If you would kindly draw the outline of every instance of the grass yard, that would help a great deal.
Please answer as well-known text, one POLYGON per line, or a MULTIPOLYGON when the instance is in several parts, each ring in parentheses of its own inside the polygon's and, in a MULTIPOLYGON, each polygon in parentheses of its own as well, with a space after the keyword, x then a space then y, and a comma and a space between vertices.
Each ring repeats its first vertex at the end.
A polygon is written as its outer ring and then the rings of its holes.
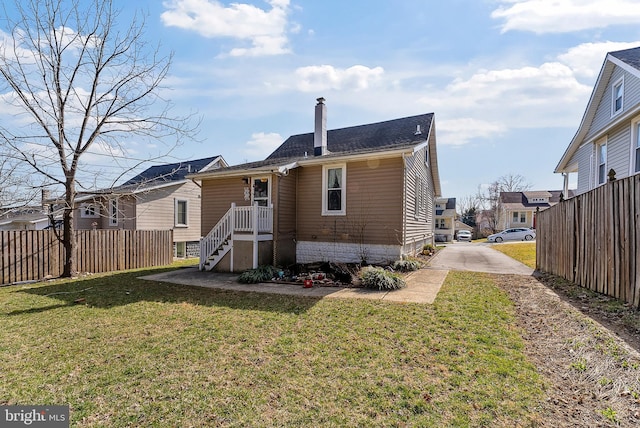
POLYGON ((525 243, 494 244, 490 247, 509 256, 534 269, 536 268, 536 242, 527 242, 525 243))
POLYGON ((515 327, 513 303, 490 279, 482 274, 451 272, 434 305, 400 304, 363 300, 319 299, 213 290, 138 280, 137 276, 161 271, 151 269, 72 280, 0 288, 0 404, 70 404, 72 427, 191 426, 528 426, 540 420, 535 411, 545 386, 523 354, 521 332, 515 327))

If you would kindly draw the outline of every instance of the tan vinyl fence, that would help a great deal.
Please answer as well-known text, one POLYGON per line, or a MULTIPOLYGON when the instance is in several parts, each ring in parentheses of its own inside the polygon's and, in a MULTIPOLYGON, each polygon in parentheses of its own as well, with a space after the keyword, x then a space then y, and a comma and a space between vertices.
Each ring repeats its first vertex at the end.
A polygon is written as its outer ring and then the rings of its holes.
POLYGON ((617 298, 638 308, 640 301, 640 255, 637 251, 640 247, 640 176, 634 176, 610 182, 591 191, 562 202, 538 214, 537 223, 537 270, 557 275, 588 289, 617 298))
MULTIPOLYGON (((165 265, 173 262, 173 235, 171 230, 152 231, 132 230, 84 230, 76 231, 77 253, 76 259, 78 272, 96 273, 165 265)), ((63 270, 64 260, 64 247, 56 237, 54 231, 44 230, 37 231, 19 230, 17 231, 0 231, 0 285, 60 276, 63 270)))

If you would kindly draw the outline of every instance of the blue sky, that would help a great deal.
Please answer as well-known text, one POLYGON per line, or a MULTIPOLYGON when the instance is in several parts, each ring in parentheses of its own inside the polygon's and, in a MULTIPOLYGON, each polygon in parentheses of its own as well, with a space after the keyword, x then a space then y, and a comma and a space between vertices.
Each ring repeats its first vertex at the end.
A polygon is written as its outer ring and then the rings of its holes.
MULTIPOLYGON (((640 46, 640 3, 636 0, 433 0, 356 1, 310 0, 240 0, 236 3, 210 0, 115 0, 116 6, 123 9, 122 22, 141 8, 147 15, 147 38, 175 54, 166 96, 174 102, 176 115, 196 110, 202 119, 198 141, 184 144, 165 161, 221 155, 231 164, 262 159, 290 135, 312 132, 315 98, 326 97, 329 129, 381 121, 430 112, 435 112, 440 176, 444 196, 463 198, 504 174, 521 174, 538 190, 561 189, 562 177, 552 173, 580 122, 606 52, 640 46)), ((145 148, 131 141, 131 157, 145 157, 145 148)))

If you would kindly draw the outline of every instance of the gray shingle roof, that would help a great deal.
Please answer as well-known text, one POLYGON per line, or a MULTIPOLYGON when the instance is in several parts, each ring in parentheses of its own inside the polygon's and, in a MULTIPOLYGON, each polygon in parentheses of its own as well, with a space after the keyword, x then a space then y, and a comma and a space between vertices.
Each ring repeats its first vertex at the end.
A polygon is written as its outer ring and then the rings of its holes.
MULTIPOLYGON (((425 140, 430 129, 433 118, 433 113, 425 114, 381 122, 331 130, 327 130, 327 149, 330 154, 355 154, 361 152, 387 150, 412 146, 425 140), (416 134, 419 125, 420 134, 416 134)), ((305 153, 309 156, 313 156, 314 148, 314 132, 290 136, 285 142, 265 159, 269 160, 304 157, 305 153)))
POLYGON ((618 59, 635 68, 640 70, 640 46, 635 48, 617 51, 611 52, 609 54, 618 59))
POLYGON ((184 179, 187 174, 193 173, 197 173, 220 156, 214 156, 201 159, 187 161, 153 166, 125 182, 122 186, 126 186, 136 184, 146 183, 154 181, 176 181, 184 179))

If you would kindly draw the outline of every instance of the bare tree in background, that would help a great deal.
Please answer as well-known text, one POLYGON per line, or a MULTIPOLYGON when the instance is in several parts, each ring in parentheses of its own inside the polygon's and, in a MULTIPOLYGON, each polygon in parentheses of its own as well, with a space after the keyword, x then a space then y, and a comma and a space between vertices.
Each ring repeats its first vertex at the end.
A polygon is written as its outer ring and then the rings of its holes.
POLYGON ((522 192, 530 189, 532 185, 522 176, 518 174, 508 174, 500 177, 491 183, 487 188, 483 189, 479 186, 478 191, 475 197, 481 202, 482 214, 483 219, 488 222, 489 227, 493 233, 497 232, 497 228, 500 218, 500 212, 501 208, 500 199, 501 192, 522 192))
POLYGON ((194 128, 190 126, 190 117, 182 118, 169 116, 169 103, 161 97, 162 83, 168 72, 172 56, 163 56, 144 39, 144 22, 134 18, 129 24, 123 23, 110 0, 15 0, 15 12, 8 13, 5 2, 2 24, 8 36, 0 40, 0 79, 4 99, 18 112, 11 127, 0 127, 0 142, 12 159, 27 165, 36 173, 64 189, 63 240, 66 256, 63 276, 72 276, 76 270, 73 212, 78 187, 82 188, 81 177, 86 177, 83 158, 91 148, 112 156, 110 163, 116 163, 119 156, 126 156, 126 144, 132 137, 159 138, 172 136, 175 142, 193 135, 194 128))

